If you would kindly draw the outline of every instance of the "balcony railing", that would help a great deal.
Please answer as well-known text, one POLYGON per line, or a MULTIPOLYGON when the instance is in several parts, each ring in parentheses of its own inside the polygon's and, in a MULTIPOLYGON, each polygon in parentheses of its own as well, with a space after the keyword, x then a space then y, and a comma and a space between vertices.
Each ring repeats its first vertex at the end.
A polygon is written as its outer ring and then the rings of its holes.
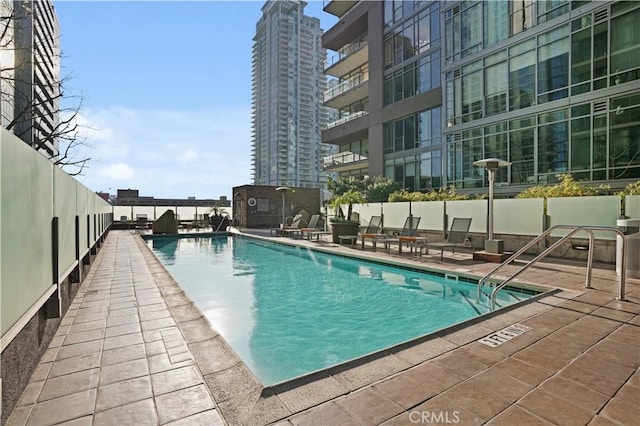
POLYGON ((323 158, 323 164, 324 168, 332 167, 363 161, 368 159, 368 157, 364 155, 356 153, 350 152, 342 152, 323 158))
POLYGON ((334 121, 327 124, 326 129, 328 129, 342 124, 360 117, 368 114, 368 111, 359 111, 345 115, 339 119, 334 121))
POLYGON ((325 61, 324 68, 326 70, 349 56, 367 46, 367 40, 357 40, 351 44, 346 46, 335 54, 333 55, 325 61))
POLYGON ((342 82, 336 86, 329 89, 324 92, 323 101, 325 102, 338 96, 346 92, 351 89, 361 85, 368 80, 368 73, 362 73, 342 82))

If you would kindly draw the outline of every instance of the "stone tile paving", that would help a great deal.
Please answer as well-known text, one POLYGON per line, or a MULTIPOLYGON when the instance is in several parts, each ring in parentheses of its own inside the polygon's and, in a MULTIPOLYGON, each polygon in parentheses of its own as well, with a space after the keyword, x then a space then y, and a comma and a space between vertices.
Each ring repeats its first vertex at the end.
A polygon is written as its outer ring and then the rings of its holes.
POLYGON ((107 239, 55 336, 8 421, 6 425, 51 425, 55 424, 118 425, 132 424, 141 425, 224 425, 223 420, 172 316, 155 282, 133 237, 122 233, 112 233, 107 239))
MULTIPOLYGON (((636 425, 640 416, 640 280, 630 279, 627 284, 627 302, 618 301, 615 273, 606 267, 594 270, 592 289, 584 289, 585 266, 579 262, 544 262, 523 274, 520 280, 565 289, 465 327, 437 333, 412 345, 403 345, 344 368, 336 367, 307 382, 263 388, 139 239, 126 233, 111 232, 90 274, 7 424, 53 424, 75 419, 80 424, 223 424, 332 425, 490 424, 494 425, 549 424, 636 425), (516 322, 531 327, 525 333, 492 349, 476 340, 516 322)), ((397 263, 429 267, 481 276, 496 265, 473 262, 468 254, 421 257, 383 253, 282 238, 278 239, 364 257, 384 258, 397 263)), ((516 270, 510 265, 501 276, 516 270)))

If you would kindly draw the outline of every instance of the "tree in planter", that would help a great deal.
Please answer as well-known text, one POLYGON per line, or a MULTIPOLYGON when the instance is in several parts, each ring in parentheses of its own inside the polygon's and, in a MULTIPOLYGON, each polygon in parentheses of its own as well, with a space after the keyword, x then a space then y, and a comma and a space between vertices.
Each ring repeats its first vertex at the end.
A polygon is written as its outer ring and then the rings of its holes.
POLYGON ((219 229, 226 230, 226 227, 229 226, 229 216, 222 213, 226 213, 218 203, 209 209, 210 218, 209 219, 211 225, 214 231, 219 229))
POLYGON ((348 223, 350 222, 359 224, 359 220, 352 220, 353 204, 367 203, 367 201, 363 194, 357 190, 351 189, 344 193, 336 196, 331 200, 331 205, 338 213, 337 217, 332 218, 331 222, 338 223, 348 223), (348 205, 347 212, 346 217, 342 211, 341 205, 348 205))
POLYGON ((332 226, 332 239, 334 243, 342 243, 340 236, 350 235, 348 236, 358 235, 360 221, 353 219, 353 203, 365 203, 366 199, 362 193, 354 189, 352 189, 334 197, 331 201, 332 207, 338 212, 337 216, 330 219, 332 226), (346 205, 348 205, 346 217, 344 214, 341 206, 346 205))

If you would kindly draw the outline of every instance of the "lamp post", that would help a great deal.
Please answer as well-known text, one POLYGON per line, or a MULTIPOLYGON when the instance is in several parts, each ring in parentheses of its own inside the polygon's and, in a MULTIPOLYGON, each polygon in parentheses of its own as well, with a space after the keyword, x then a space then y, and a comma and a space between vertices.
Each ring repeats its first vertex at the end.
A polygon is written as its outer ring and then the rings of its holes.
POLYGON ((491 253, 503 253, 503 240, 493 240, 493 209, 494 187, 495 173, 498 168, 511 165, 511 162, 496 158, 489 158, 473 162, 475 166, 481 167, 486 169, 488 173, 489 189, 488 212, 489 219, 488 222, 488 237, 485 243, 485 251, 491 253))
POLYGON ((291 188, 285 186, 281 186, 276 188, 276 191, 280 191, 282 194, 282 225, 281 223, 282 229, 284 229, 285 225, 285 195, 286 191, 290 190, 291 188))

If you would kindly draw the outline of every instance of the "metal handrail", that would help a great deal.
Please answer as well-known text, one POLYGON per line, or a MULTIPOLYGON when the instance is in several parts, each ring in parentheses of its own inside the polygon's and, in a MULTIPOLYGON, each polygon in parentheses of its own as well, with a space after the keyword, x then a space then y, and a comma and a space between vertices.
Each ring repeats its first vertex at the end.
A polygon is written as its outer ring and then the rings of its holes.
POLYGON ((618 300, 625 301, 626 260, 627 242, 624 233, 615 227, 595 226, 555 225, 543 233, 527 244, 479 280, 478 285, 478 301, 482 296, 482 289, 486 280, 496 272, 513 261, 527 250, 552 232, 558 229, 571 229, 572 231, 553 244, 501 283, 494 288, 491 293, 491 310, 495 309, 497 293, 519 275, 538 261, 544 258, 552 251, 575 234, 581 231, 585 231, 589 233, 589 248, 587 264, 587 272, 585 284, 585 288, 591 288, 591 276, 593 261, 593 251, 595 240, 593 231, 610 231, 615 233, 622 237, 622 244, 620 284, 618 300))
POLYGON ((241 228, 242 218, 240 214, 235 214, 237 215, 234 215, 231 222, 231 226, 235 226, 237 228, 238 232, 241 232, 241 228))

